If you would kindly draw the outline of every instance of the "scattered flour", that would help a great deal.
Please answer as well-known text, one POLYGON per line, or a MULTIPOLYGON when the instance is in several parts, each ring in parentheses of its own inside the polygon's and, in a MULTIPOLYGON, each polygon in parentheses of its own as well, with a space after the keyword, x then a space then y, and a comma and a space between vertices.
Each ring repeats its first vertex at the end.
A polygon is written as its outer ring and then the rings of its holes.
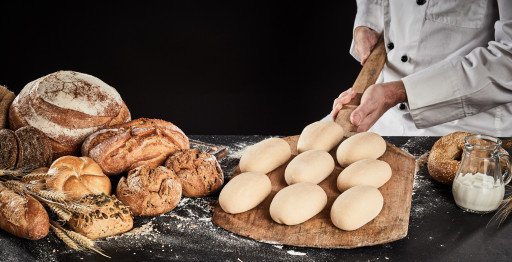
POLYGON ((292 250, 288 250, 287 253, 291 255, 298 256, 303 256, 307 255, 307 254, 303 252, 299 252, 292 250))

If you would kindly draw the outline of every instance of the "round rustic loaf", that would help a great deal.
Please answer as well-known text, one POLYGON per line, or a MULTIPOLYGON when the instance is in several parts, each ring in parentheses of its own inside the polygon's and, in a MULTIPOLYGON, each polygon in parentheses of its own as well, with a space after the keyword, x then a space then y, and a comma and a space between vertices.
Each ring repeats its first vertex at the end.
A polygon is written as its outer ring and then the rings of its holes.
POLYGON ((163 166, 158 167, 153 169, 145 165, 130 170, 127 177, 122 177, 119 182, 117 187, 116 194, 118 199, 130 208, 134 216, 157 216, 168 212, 172 210, 177 206, 181 199, 182 193, 182 187, 178 177, 174 173, 173 171, 163 166))
POLYGON ((239 165, 241 172, 247 172, 268 173, 285 163, 291 156, 291 149, 289 144, 284 139, 278 138, 268 138, 248 147, 244 152, 240 160, 239 165))
POLYGON ((358 133, 348 138, 341 143, 338 148, 336 154, 337 159, 339 164, 344 167, 349 165, 357 161, 364 159, 377 159, 385 153, 386 149, 386 143, 384 139, 379 135, 375 133, 371 132, 361 132, 363 133, 358 133))
POLYGON ((279 224, 292 225, 300 224, 308 220, 323 210, 323 209, 327 203, 327 196, 324 190, 318 185, 308 182, 302 182, 288 186, 282 189, 276 194, 272 200, 269 211, 272 219, 279 224))
POLYGON ((320 183, 332 173, 335 167, 335 162, 332 156, 324 150, 310 150, 300 154, 291 160, 287 166, 284 174, 286 183, 289 185, 301 182, 310 182, 316 184, 320 183))
POLYGON ((271 182, 269 178, 266 174, 261 173, 245 172, 247 173, 242 173, 232 178, 223 188, 219 195, 219 204, 226 213, 235 214, 247 211, 259 205, 271 192, 271 182))
POLYGON ((457 170, 460 165, 460 160, 464 147, 464 138, 473 134, 466 132, 454 132, 442 137, 435 142, 429 154, 427 166, 430 176, 437 181, 446 184, 451 184, 455 177, 457 170))
POLYGON ((46 179, 46 186, 52 190, 65 193, 70 199, 80 199, 86 195, 93 194, 102 194, 110 195, 111 189, 111 184, 110 180, 102 171, 99 165, 90 158, 88 157, 63 156, 54 161, 47 172, 47 173, 52 176, 46 179))
POLYGON ((222 170, 215 156, 205 152, 202 152, 197 149, 183 149, 172 154, 165 162, 165 166, 173 170, 181 182, 184 195, 188 197, 201 197, 209 195, 221 188, 224 182, 224 178, 222 170))
POLYGON ((344 129, 338 124, 333 121, 327 120, 329 121, 323 120, 325 121, 318 121, 308 125, 303 130, 298 140, 297 145, 297 149, 299 153, 310 150, 318 150, 329 151, 339 144, 343 137, 345 133, 344 129))
POLYGON ((378 216, 383 207, 384 201, 383 196, 377 188, 370 186, 361 185, 350 188, 337 197, 332 206, 330 216, 334 225, 340 229, 350 231, 355 230, 363 226, 378 216))
POLYGON ((50 139, 52 146, 54 158, 65 155, 77 153, 83 140, 90 134, 99 129, 126 122, 130 120, 130 112, 116 90, 96 77, 81 73, 70 71, 59 71, 34 80, 26 85, 12 103, 9 114, 10 128, 16 129, 26 126, 31 126, 45 133, 50 139))
POLYGON ((337 179, 337 186, 340 191, 344 191, 352 187, 360 185, 365 185, 372 186, 378 188, 382 186, 390 179, 392 174, 392 170, 390 166, 387 162, 381 160, 369 159, 363 159, 351 164, 342 171, 339 175, 337 179))
POLYGON ((169 155, 181 149, 190 149, 189 140, 182 130, 173 124, 164 120, 140 118, 132 121, 109 128, 100 130, 90 135, 84 142, 82 146, 82 155, 90 157, 96 161, 107 175, 113 175, 122 173, 143 165, 147 165, 151 168, 155 168, 163 164, 169 155))

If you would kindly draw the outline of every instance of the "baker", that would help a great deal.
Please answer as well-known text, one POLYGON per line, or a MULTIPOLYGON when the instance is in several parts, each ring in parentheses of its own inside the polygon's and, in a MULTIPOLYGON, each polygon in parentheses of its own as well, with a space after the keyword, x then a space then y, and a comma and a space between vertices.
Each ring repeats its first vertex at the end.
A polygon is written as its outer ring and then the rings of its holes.
MULTIPOLYGON (((512 136, 512 0, 397 0, 393 1, 379 0, 358 0, 352 45, 349 52, 363 65, 381 34, 383 34, 387 53, 387 61, 376 84, 369 87, 363 95, 360 104, 350 116, 350 121, 361 131, 369 130, 384 135, 430 136, 443 135, 457 130, 501 136, 512 136)), ((335 119, 339 110, 356 95, 349 89, 335 99, 331 116, 335 119)))

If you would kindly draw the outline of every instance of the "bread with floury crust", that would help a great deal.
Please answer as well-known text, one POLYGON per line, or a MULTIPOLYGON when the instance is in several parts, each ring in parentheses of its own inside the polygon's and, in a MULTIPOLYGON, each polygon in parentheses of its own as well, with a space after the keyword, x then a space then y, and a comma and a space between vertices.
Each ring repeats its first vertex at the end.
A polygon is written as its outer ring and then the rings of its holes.
POLYGON ((119 94, 115 89, 99 79, 90 75, 72 71, 59 71, 34 80, 26 85, 11 104, 9 114, 9 121, 11 129, 15 130, 25 126, 31 126, 45 133, 50 139, 53 151, 54 159, 64 155, 68 155, 78 153, 82 142, 90 134, 100 129, 129 121, 131 118, 129 110, 119 94))
POLYGON ((146 165, 151 168, 155 168, 163 164, 168 156, 179 150, 190 148, 189 140, 182 130, 172 123, 163 120, 155 119, 140 118, 120 125, 98 131, 90 135, 84 142, 82 146, 82 155, 90 157, 98 163, 106 175, 114 175, 122 173, 143 165, 146 165))

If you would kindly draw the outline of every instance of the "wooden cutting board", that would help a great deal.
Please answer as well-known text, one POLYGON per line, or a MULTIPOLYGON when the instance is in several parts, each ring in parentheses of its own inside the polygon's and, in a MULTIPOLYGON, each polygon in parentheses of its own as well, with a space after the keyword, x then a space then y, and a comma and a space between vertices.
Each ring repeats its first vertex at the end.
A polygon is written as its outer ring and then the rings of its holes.
MULTIPOLYGON (((384 206, 382 211, 375 219, 364 226, 354 231, 344 231, 335 227, 330 220, 330 209, 334 201, 340 194, 336 186, 336 179, 342 168, 338 166, 328 178, 319 184, 326 191, 328 198, 328 203, 322 212, 300 225, 290 226, 278 224, 271 219, 269 212, 269 207, 272 199, 276 193, 287 185, 284 179, 284 171, 287 163, 268 174, 272 184, 272 192, 260 205, 253 209, 240 214, 229 214, 224 212, 217 202, 214 209, 213 223, 220 227, 239 235, 251 238, 258 241, 296 246, 326 248, 352 248, 382 244, 401 239, 407 235, 411 204, 413 180, 415 168, 415 161, 413 157, 396 147, 388 143, 386 152, 380 159, 389 163, 393 171, 391 179, 379 189, 384 197, 384 206)), ((293 151, 293 157, 297 155, 296 147, 298 136, 284 138, 290 145, 293 151)), ((241 172, 237 168, 233 177, 241 172)))

